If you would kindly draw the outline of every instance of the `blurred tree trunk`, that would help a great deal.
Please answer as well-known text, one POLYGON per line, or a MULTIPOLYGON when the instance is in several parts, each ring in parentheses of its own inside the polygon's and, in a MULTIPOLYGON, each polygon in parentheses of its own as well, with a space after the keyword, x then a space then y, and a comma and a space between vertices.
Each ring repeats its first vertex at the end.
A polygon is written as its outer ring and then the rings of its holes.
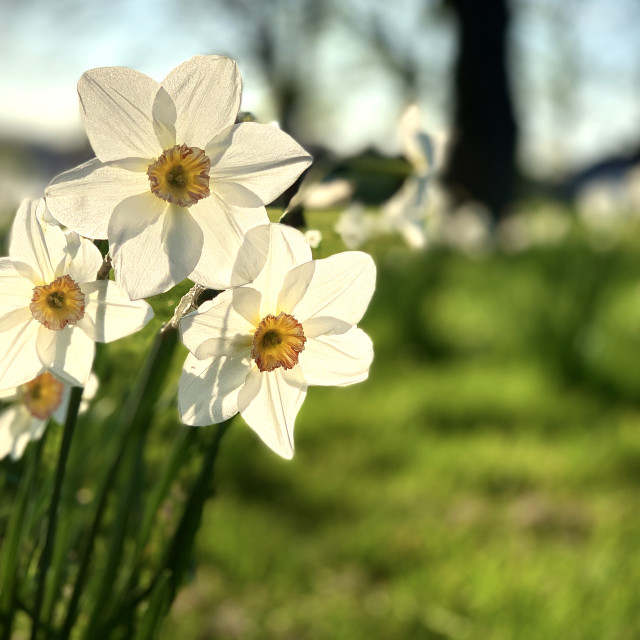
POLYGON ((455 118, 450 159, 444 174, 445 183, 452 189, 455 198, 459 203, 471 198, 486 205, 495 221, 503 216, 507 206, 512 199, 515 174, 515 156, 517 129, 509 87, 507 68, 507 40, 509 16, 506 0, 448 0, 458 19, 459 31, 459 48, 455 71, 455 118))

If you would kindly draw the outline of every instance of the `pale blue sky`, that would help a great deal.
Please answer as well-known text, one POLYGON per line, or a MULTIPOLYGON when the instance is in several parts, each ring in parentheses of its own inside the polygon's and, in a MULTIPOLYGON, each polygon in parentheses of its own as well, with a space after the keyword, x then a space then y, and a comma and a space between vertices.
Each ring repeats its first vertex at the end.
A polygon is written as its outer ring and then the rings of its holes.
MULTIPOLYGON (((251 57, 247 35, 221 12, 212 11, 209 0, 173 1, 112 0, 108 3, 77 0, 3 2, 0 26, 0 136, 24 137, 62 146, 75 144, 83 135, 77 107, 76 82, 84 71, 95 66, 130 66, 159 79, 180 62, 199 53, 223 53, 238 59, 244 82, 243 107, 267 120, 273 117, 266 85, 251 57)), ((632 0, 513 0, 518 20, 514 23, 512 72, 522 131, 521 158, 525 167, 534 174, 553 176, 567 168, 579 166, 602 155, 625 149, 640 140, 640 3, 632 0)), ((337 18, 314 59, 314 94, 306 108, 310 138, 347 153, 372 142, 389 153, 400 150, 395 120, 402 107, 398 81, 385 71, 375 53, 364 47, 337 18)), ((415 29, 415 11, 424 1, 398 0, 386 18, 390 29, 398 35, 398 46, 424 62, 420 100, 428 129, 442 129, 450 120, 449 93, 454 44, 450 21, 442 12, 433 12, 433 19, 418 33, 415 29)), ((377 5, 383 13, 390 3, 353 0, 345 5, 369 12, 377 5)))

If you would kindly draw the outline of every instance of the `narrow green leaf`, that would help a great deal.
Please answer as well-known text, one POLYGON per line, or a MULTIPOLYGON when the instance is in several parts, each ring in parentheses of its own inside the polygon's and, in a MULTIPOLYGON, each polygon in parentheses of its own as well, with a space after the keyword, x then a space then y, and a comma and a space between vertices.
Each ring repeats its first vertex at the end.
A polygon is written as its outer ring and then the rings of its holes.
POLYGON ((177 342, 177 330, 165 330, 158 333, 155 340, 143 371, 125 405, 119 421, 120 426, 126 433, 121 467, 125 479, 118 494, 119 498, 114 522, 111 526, 106 559, 93 597, 94 605, 86 631, 85 638, 90 639, 99 637, 105 623, 113 614, 113 610, 119 604, 111 596, 123 558, 130 515, 137 495, 143 485, 144 471, 144 461, 143 450, 147 432, 154 419, 154 408, 163 388, 177 342))
POLYGON ((38 582, 34 607, 34 617, 32 621, 31 640, 37 640, 41 611, 49 567, 55 542, 58 517, 58 510, 65 470, 83 391, 83 387, 73 387, 71 391, 60 451, 57 465, 53 492, 50 504, 47 526, 47 531, 44 548, 41 555, 38 570, 38 582))
POLYGON ((2 640, 10 639, 16 607, 15 595, 20 587, 17 571, 20 557, 20 543, 24 531, 25 515, 28 506, 39 464, 46 434, 49 424, 43 436, 34 446, 28 448, 25 454, 25 465, 8 526, 6 537, 2 546, 0 557, 0 615, 2 619, 2 640))
POLYGON ((151 594, 149 605, 143 617, 139 628, 134 640, 152 640, 157 637, 157 633, 160 625, 164 617, 167 613, 171 602, 170 597, 170 588, 171 571, 165 570, 160 575, 151 594))

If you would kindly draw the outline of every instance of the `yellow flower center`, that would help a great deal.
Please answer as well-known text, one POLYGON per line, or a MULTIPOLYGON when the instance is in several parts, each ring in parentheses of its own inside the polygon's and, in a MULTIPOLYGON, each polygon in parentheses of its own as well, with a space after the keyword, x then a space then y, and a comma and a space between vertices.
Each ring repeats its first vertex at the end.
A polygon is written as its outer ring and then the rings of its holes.
POLYGON ((53 330, 62 330, 68 325, 72 325, 79 321, 84 315, 85 309, 85 296, 76 282, 68 274, 59 277, 48 285, 35 286, 30 306, 33 317, 47 328, 53 330))
POLYGON ((21 386, 20 391, 24 404, 29 411, 35 418, 46 419, 57 409, 61 402, 65 386, 50 373, 46 371, 31 381, 21 386))
POLYGON ((303 351, 306 340, 302 326, 293 316, 281 312, 278 316, 268 315, 262 319, 254 334, 251 355, 255 361, 260 371, 272 371, 280 367, 290 369, 298 363, 299 353, 303 351))
POLYGON ((158 159, 148 167, 147 174, 149 178, 152 193, 170 203, 185 207, 191 206, 200 200, 210 195, 209 184, 209 171, 212 163, 201 149, 183 144, 164 151, 158 159))

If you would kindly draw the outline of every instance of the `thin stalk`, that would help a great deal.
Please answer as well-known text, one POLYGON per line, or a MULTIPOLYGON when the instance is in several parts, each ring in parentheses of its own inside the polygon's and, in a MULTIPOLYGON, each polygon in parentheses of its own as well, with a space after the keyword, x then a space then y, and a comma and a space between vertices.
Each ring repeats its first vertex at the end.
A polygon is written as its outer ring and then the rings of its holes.
POLYGON ((65 618, 60 637, 68 638, 76 619, 79 602, 84 589, 93 553, 94 543, 101 526, 108 499, 109 493, 115 481, 124 452, 125 437, 101 487, 94 516, 81 557, 79 568, 65 618))
POLYGON ((149 605, 141 621, 135 640, 152 640, 157 637, 157 632, 168 608, 170 601, 168 601, 170 588, 170 572, 166 571, 161 574, 157 583, 151 595, 149 605))
MULTIPOLYGON (((118 457, 119 464, 124 460, 128 478, 127 489, 122 492, 108 546, 107 560, 100 578, 94 600, 94 608, 84 637, 94 638, 112 605, 110 597, 122 558, 129 517, 134 500, 134 490, 142 485, 143 446, 149 426, 153 421, 155 404, 163 388, 177 341, 177 330, 165 328, 158 333, 144 370, 125 406, 119 422, 120 427, 126 431, 123 441, 123 452, 118 457)), ((70 610, 64 628, 70 631, 75 616, 79 594, 72 594, 73 611, 70 610)), ((117 471, 109 476, 114 481, 105 488, 109 491, 116 481, 117 471)), ((98 527, 91 526, 94 537, 98 527)), ((87 549, 92 549, 93 543, 93 536, 87 549)), ((86 568, 82 575, 83 583, 86 577, 86 568)), ((76 582, 76 588, 84 586, 76 582)), ((90 558, 90 552, 85 557, 90 558)))
POLYGON ((79 602, 85 587, 92 558, 95 542, 102 524, 110 493, 116 481, 132 431, 136 412, 135 407, 139 407, 145 398, 148 400, 152 385, 156 385, 153 395, 153 403, 157 399, 177 340, 177 332, 166 330, 157 335, 155 341, 144 368, 122 414, 130 417, 123 422, 118 422, 124 433, 118 451, 100 489, 97 506, 81 557, 79 568, 60 636, 64 638, 69 637, 76 620, 79 602), (155 371, 160 377, 153 375, 155 371))
POLYGON ((31 640, 37 639, 40 622, 40 617, 48 571, 55 542, 58 517, 58 510, 64 476, 83 391, 83 387, 73 387, 71 391, 68 409, 64 427, 63 436, 56 472, 53 491, 49 509, 45 545, 41 555, 38 570, 38 582, 33 612, 31 635, 31 640))
MULTIPOLYGON (((158 591, 159 585, 167 580, 168 596, 166 603, 166 610, 163 615, 167 613, 174 599, 190 561, 195 537, 200 525, 204 505, 211 492, 210 487, 221 440, 231 424, 232 418, 218 426, 214 439, 207 450, 203 460, 200 472, 193 485, 182 515, 171 540, 161 566, 148 586, 143 590, 130 596, 129 606, 131 610, 158 591)), ((112 619, 112 624, 116 622, 112 619)))
POLYGON ((45 438, 49 425, 35 447, 30 447, 26 453, 25 467, 16 496, 16 507, 13 511, 2 548, 0 578, 0 609, 3 621, 2 640, 10 640, 12 633, 13 619, 17 607, 16 594, 19 589, 17 574, 19 559, 20 538, 23 531, 26 511, 34 482, 45 438))
POLYGON ((232 419, 217 426, 216 434, 203 460, 201 470, 192 488, 182 516, 174 534, 164 563, 163 570, 171 570, 170 584, 171 588, 169 602, 172 602, 182 581, 185 570, 189 563, 196 534, 201 522, 204 505, 211 492, 211 484, 221 440, 231 424, 232 419))
POLYGON ((148 501, 137 539, 133 558, 130 564, 129 576, 122 594, 126 595, 134 590, 139 573, 144 549, 150 538, 156 516, 184 462, 197 435, 197 430, 189 427, 183 427, 177 441, 172 448, 172 454, 159 481, 156 485, 148 501))

